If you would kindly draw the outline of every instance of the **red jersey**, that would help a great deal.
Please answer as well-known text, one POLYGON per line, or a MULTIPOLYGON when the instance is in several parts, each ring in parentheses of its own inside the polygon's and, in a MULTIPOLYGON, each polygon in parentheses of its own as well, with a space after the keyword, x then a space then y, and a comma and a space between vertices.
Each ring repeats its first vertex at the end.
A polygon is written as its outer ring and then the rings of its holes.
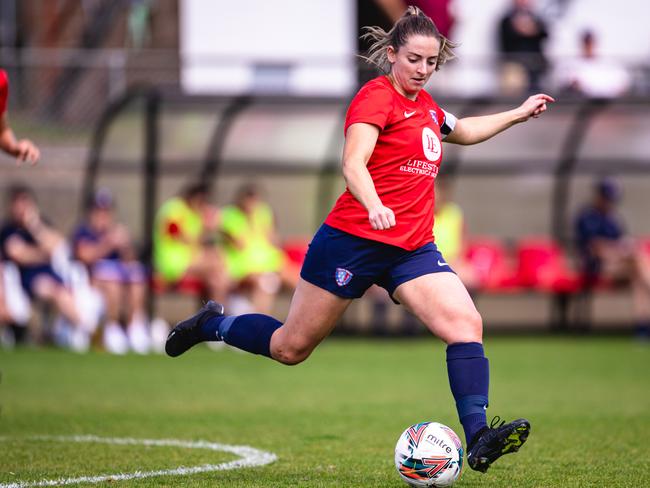
POLYGON ((5 71, 0 69, 0 116, 6 112, 8 95, 8 79, 7 75, 5 71))
POLYGON ((354 123, 368 123, 379 127, 380 131, 376 145, 367 166, 382 204, 395 212, 396 226, 386 230, 373 230, 370 224, 367 211, 347 188, 339 198, 325 221, 330 226, 360 237, 393 245, 408 250, 413 250, 433 240, 432 232, 434 216, 434 184, 442 159, 442 149, 441 140, 453 130, 456 118, 439 107, 423 89, 414 101, 398 93, 385 75, 372 80, 363 86, 351 102, 346 116, 345 131, 354 123))

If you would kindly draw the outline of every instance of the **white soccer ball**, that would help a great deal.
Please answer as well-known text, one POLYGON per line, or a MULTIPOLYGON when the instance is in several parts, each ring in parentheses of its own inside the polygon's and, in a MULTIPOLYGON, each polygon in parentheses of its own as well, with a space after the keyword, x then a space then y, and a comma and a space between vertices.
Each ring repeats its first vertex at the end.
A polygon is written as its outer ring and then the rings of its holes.
POLYGON ((461 473, 463 461, 463 448, 460 439, 452 429, 442 424, 434 422, 423 422, 411 426, 402 433, 395 447, 395 464, 398 472, 402 479, 411 486, 424 487, 445 487, 450 486, 457 480, 461 473))

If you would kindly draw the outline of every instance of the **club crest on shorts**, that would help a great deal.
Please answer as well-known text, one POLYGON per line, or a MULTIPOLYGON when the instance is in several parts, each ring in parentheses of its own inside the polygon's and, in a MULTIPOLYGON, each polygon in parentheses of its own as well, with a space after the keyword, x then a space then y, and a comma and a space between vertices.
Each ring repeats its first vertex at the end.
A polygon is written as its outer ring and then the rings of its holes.
POLYGON ((337 285, 341 287, 347 285, 350 281, 353 276, 351 272, 343 268, 336 268, 335 277, 337 285))

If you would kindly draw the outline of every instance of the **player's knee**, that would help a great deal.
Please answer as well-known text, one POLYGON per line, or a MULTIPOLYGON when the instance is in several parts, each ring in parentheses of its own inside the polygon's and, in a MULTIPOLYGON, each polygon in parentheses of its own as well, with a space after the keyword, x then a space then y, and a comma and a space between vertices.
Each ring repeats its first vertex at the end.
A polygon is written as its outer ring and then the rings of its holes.
POLYGON ((60 293, 59 288, 56 283, 47 277, 39 277, 33 282, 32 287, 32 293, 40 299, 48 301, 57 300, 60 293))
POLYGON ((454 322, 452 338, 450 342, 482 342, 482 337, 483 325, 482 318, 478 311, 474 310, 467 310, 457 316, 454 322))
POLYGON ((483 325, 482 317, 478 311, 474 310, 471 314, 468 324, 469 325, 470 333, 474 335, 477 343, 482 341, 483 325))

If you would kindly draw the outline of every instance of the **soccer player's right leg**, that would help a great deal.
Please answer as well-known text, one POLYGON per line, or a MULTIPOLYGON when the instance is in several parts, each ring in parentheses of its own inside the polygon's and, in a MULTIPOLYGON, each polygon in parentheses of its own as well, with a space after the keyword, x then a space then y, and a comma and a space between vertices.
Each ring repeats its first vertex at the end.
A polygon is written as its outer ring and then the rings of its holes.
POLYGON ((269 316, 261 314, 247 314, 239 316, 225 316, 221 305, 211 301, 195 315, 180 323, 171 331, 166 344, 166 350, 169 356, 178 356, 197 343, 209 340, 222 340, 230 345, 249 352, 266 356, 285 364, 296 364, 308 357, 311 352, 331 331, 351 300, 338 297, 301 279, 294 294, 287 319, 284 324, 269 316))

